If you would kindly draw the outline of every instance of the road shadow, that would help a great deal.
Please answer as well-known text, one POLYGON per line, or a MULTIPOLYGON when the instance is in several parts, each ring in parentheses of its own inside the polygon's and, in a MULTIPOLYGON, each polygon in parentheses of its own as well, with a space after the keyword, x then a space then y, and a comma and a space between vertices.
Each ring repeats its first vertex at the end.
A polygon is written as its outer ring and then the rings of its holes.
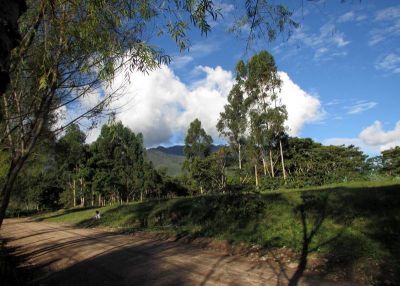
POLYGON ((269 254, 274 262, 271 266, 278 280, 278 285, 284 285, 289 281, 290 285, 297 285, 301 281, 312 281, 313 277, 370 284, 379 284, 384 282, 388 285, 400 285, 400 192, 400 184, 394 184, 390 186, 353 188, 338 187, 280 194, 260 195, 256 194, 216 195, 176 199, 160 202, 152 201, 141 204, 123 205, 105 212, 101 220, 86 220, 77 225, 83 227, 106 226, 110 222, 119 220, 121 226, 126 225, 131 230, 174 230, 177 240, 190 242, 203 237, 222 237, 233 246, 242 240, 249 245, 260 244, 265 252, 269 254), (275 251, 285 245, 295 252, 298 263, 288 271, 288 263, 277 256, 283 254, 275 251), (286 227, 291 231, 276 232, 277 218, 275 212, 282 216, 288 214, 289 223, 286 227), (265 237, 269 233, 276 233, 275 236, 265 237))
MULTIPOLYGON (((103 233, 95 234, 63 241, 54 241, 41 244, 32 251, 23 251, 24 255, 19 254, 19 258, 24 261, 35 261, 34 266, 29 266, 23 271, 33 273, 25 285, 73 285, 77 286, 96 285, 216 285, 220 283, 224 285, 245 285, 246 277, 245 272, 237 272, 241 264, 235 264, 237 257, 215 255, 215 254, 189 246, 169 241, 157 241, 137 238, 133 241, 126 236, 103 233), (83 255, 88 255, 92 248, 96 248, 98 253, 78 262, 69 261, 83 255), (56 269, 66 263, 72 264, 61 271, 56 269), (99 252, 99 247, 105 249, 99 252)), ((268 281, 262 278, 258 282, 268 286, 268 281)), ((23 246, 13 250, 18 253, 22 251, 23 246)))
POLYGON ((46 215, 39 217, 33 217, 33 221, 37 221, 38 222, 46 220, 63 216, 67 214, 78 212, 86 210, 94 209, 98 209, 100 207, 92 207, 86 206, 88 207, 79 207, 68 209, 64 209, 61 211, 60 211, 57 213, 50 216, 46 216, 46 215))
POLYGON ((342 281, 351 281, 362 284, 393 285, 400 285, 400 184, 389 185, 391 186, 354 188, 346 187, 305 192, 301 192, 301 202, 293 210, 298 214, 302 232, 301 249, 299 257, 299 264, 294 275, 291 277, 289 285, 297 285, 301 278, 307 278, 305 274, 307 269, 308 259, 312 253, 318 252, 319 264, 311 270, 322 277, 342 281))

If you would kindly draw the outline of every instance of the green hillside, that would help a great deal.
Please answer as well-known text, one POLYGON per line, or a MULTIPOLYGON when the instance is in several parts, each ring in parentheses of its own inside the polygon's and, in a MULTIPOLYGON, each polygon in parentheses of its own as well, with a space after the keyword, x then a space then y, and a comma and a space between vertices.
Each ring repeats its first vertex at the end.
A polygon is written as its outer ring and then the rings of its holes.
POLYGON ((147 159, 152 162, 153 162, 155 168, 157 169, 166 168, 167 170, 167 174, 171 176, 175 176, 179 175, 182 171, 182 165, 184 160, 183 156, 174 155, 165 153, 154 149, 151 149, 147 150, 147 159))

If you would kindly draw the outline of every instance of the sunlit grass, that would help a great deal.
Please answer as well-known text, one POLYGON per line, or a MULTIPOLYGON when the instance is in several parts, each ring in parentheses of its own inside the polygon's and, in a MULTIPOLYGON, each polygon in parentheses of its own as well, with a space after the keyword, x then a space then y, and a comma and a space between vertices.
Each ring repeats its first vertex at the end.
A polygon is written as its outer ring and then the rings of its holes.
MULTIPOLYGON (((80 210, 76 209, 46 214, 37 218, 55 222, 66 222, 82 227, 106 226, 131 231, 140 230, 164 232, 181 236, 186 235, 193 237, 209 237, 226 240, 234 244, 242 243, 257 244, 267 249, 286 247, 298 253, 302 250, 304 228, 302 222, 301 209, 303 212, 308 233, 316 229, 309 246, 309 250, 328 260, 324 268, 333 269, 338 267, 352 269, 365 269, 366 274, 372 266, 391 275, 400 275, 400 181, 386 181, 384 182, 354 182, 300 190, 286 190, 254 194, 226 195, 212 195, 136 203, 80 210), (99 220, 92 219, 97 208, 104 216, 99 220)), ((378 274, 371 274, 375 279, 378 274)))

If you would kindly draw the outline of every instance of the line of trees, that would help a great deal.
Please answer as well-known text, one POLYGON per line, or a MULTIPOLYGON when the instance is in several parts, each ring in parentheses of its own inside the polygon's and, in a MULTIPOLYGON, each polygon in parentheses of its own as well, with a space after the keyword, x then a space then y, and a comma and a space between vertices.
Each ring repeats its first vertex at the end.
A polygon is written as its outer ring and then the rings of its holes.
POLYGON ((225 191, 235 188, 241 191, 252 186, 257 190, 273 189, 284 186, 289 187, 296 187, 313 186, 362 179, 368 177, 386 175, 390 176, 399 175, 400 171, 400 147, 382 152, 382 156, 369 158, 359 148, 352 145, 348 146, 325 146, 308 138, 303 139, 288 136, 285 122, 288 116, 285 105, 281 103, 278 95, 282 85, 274 59, 267 51, 262 51, 251 58, 247 63, 239 61, 236 67, 236 81, 231 90, 228 97, 228 102, 221 113, 216 127, 221 136, 228 139, 230 148, 222 148, 217 152, 211 154, 212 139, 201 126, 201 122, 197 119, 190 124, 185 142, 185 152, 186 160, 184 166, 189 179, 186 184, 190 189, 199 191, 199 193, 225 191))
MULTIPOLYGON (((27 163, 27 167, 23 169, 23 174, 17 184, 18 192, 13 193, 11 205, 13 209, 37 210, 46 209, 54 209, 62 207, 75 207, 104 206, 110 204, 165 198, 169 196, 186 195, 187 191, 174 179, 166 176, 165 172, 156 170, 151 162, 147 161, 142 135, 134 133, 120 122, 111 121, 102 127, 101 132, 97 140, 90 144, 85 143, 86 137, 77 124, 70 125, 66 130, 65 135, 59 139, 49 138, 35 150, 34 155, 27 163)), ((4 171, 0 176, 0 180, 4 178, 4 171)), ((6 160, 3 153, 1 159, 6 160)))
MULTIPOLYGON (((43 0, 15 1, 11 0, 3 6, 7 12, 0 15, 4 27, 0 31, 0 37, 4 43, 0 48, 2 58, 0 62, 0 152, 8 152, 7 173, 2 183, 0 197, 0 228, 9 203, 10 197, 21 171, 34 150, 48 131, 58 131, 53 128, 61 110, 73 109, 78 112, 61 129, 83 118, 88 119, 96 118, 115 97, 118 93, 104 93, 100 101, 88 107, 80 101, 112 80, 116 74, 130 70, 148 71, 170 62, 170 57, 162 48, 152 45, 149 39, 153 36, 170 37, 181 51, 187 49, 190 43, 189 30, 192 25, 204 35, 211 31, 211 21, 220 17, 221 13, 216 4, 208 0, 161 1, 157 0, 143 1, 51 0, 43 0)), ((296 28, 298 24, 292 20, 292 12, 280 4, 271 4, 267 1, 250 0, 245 3, 242 16, 234 26, 235 30, 251 28, 248 42, 256 38, 264 38, 269 41, 273 41, 278 33, 290 32, 292 28, 296 28)))

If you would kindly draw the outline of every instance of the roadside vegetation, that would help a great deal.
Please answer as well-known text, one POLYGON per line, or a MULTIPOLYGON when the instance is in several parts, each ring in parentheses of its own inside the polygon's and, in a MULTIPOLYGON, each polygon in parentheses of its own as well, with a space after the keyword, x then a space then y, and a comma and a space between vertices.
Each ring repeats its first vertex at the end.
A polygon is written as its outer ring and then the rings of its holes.
POLYGON ((81 227, 110 227, 128 232, 141 231, 149 231, 171 235, 190 240, 200 237, 208 237, 219 240, 224 240, 234 245, 246 244, 260 246, 267 254, 277 249, 287 248, 293 255, 289 258, 299 262, 315 260, 312 264, 313 270, 331 278, 351 280, 358 282, 377 284, 389 281, 393 285, 400 283, 400 242, 398 238, 400 234, 400 181, 387 181, 385 182, 341 184, 341 185, 296 191, 277 191, 273 193, 212 195, 193 197, 158 200, 97 208, 61 210, 36 217, 37 220, 68 223, 81 227), (99 220, 93 220, 95 210, 100 210, 103 217, 99 220))

